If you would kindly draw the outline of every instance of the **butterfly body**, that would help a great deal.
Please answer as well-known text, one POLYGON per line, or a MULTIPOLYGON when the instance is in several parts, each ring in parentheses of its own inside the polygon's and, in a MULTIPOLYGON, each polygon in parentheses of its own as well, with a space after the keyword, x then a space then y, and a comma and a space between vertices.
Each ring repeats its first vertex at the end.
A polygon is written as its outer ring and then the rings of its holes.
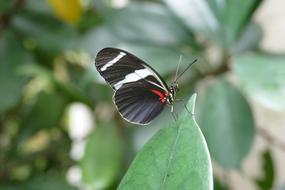
POLYGON ((113 100, 119 112, 123 118, 132 123, 144 125, 150 123, 163 109, 167 104, 172 106, 175 99, 176 92, 178 87, 176 83, 173 83, 169 88, 163 79, 153 68, 137 57, 123 50, 115 48, 104 48, 96 55, 95 65, 98 71, 108 84, 112 87, 115 92, 113 98, 113 100))

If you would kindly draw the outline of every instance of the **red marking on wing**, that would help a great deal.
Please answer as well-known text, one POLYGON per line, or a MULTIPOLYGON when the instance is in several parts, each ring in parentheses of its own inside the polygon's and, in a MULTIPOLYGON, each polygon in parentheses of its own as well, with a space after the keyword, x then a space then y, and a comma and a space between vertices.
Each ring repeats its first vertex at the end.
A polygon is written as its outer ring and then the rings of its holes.
POLYGON ((154 89, 150 90, 155 94, 159 96, 160 98, 164 98, 165 96, 159 91, 154 89))
POLYGON ((153 89, 150 91, 159 96, 159 100, 163 103, 166 101, 166 97, 168 96, 168 94, 166 91, 165 94, 164 94, 157 90, 153 89))

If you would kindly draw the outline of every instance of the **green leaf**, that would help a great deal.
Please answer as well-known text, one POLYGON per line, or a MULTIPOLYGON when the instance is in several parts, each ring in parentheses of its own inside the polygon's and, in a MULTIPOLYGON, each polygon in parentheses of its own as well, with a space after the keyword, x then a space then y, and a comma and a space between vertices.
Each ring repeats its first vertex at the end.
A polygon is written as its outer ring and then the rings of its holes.
POLYGON ((53 15, 39 13, 30 11, 25 11, 18 15, 13 19, 13 27, 26 36, 31 41, 37 46, 43 49, 47 52, 56 53, 76 47, 78 37, 75 29, 68 25, 61 22, 52 16, 53 15))
POLYGON ((4 1, 6 0, 0 0, 0 14, 2 17, 2 14, 9 13, 9 11, 11 11, 13 7, 14 3, 15 5, 16 0, 4 1))
POLYGON ((241 34, 240 37, 232 49, 232 52, 236 54, 247 52, 247 51, 257 49, 259 44, 262 39, 263 35, 263 30, 262 32, 261 26, 256 23, 250 23, 241 34))
POLYGON ((249 152, 254 139, 254 132, 255 134, 253 115, 249 106, 246 100, 243 96, 237 89, 224 79, 217 79, 206 86, 206 91, 204 96, 199 101, 198 118, 198 122, 200 125, 209 145, 209 149, 212 156, 219 164, 226 168, 238 168, 241 166, 241 162, 249 152))
POLYGON ((120 43, 121 41, 110 29, 105 23, 104 25, 95 28, 91 30, 84 35, 83 36, 80 44, 81 48, 88 52, 91 56, 95 56, 98 52, 101 49, 107 47, 113 47, 120 43))
POLYGON ((19 71, 21 66, 27 64, 31 63, 33 60, 32 55, 23 48, 19 42, 20 40, 16 37, 12 31, 6 32, 8 33, 3 33, 0 39, 0 85, 1 89, 0 98, 0 113, 16 105, 21 97, 22 92, 24 85, 28 82, 27 77, 21 76, 19 71))
POLYGON ((67 101, 63 95, 59 94, 55 94, 43 92, 40 92, 37 97, 37 98, 33 104, 29 107, 24 115, 20 124, 20 129, 18 137, 18 143, 20 143, 24 140, 25 140, 36 132, 42 129, 45 129, 55 127, 58 123, 64 111, 66 104, 67 106, 67 101))
POLYGON ((180 48, 183 44, 188 46, 185 49, 190 51, 198 47, 192 35, 171 13, 171 12, 161 5, 152 3, 131 3, 131 5, 119 11, 115 12, 112 16, 106 17, 106 22, 102 25, 90 31, 82 37, 81 47, 86 50, 94 56, 101 49, 109 46, 113 47, 118 46, 120 47, 125 44, 132 44, 135 46, 143 46, 170 49, 174 51, 180 48))
POLYGON ((112 1, 110 0, 94 0, 90 1, 87 1, 94 6, 95 11, 97 12, 101 15, 106 17, 114 11, 114 8, 112 6, 112 1))
POLYGON ((265 190, 272 189, 273 187, 275 175, 274 165, 273 160, 271 154, 269 150, 267 150, 263 153, 262 157, 263 161, 263 177, 259 179, 256 180, 256 182, 258 186, 261 190, 265 190))
POLYGON ((49 6, 47 1, 30 0, 27 0, 25 1, 25 5, 24 9, 30 12, 33 12, 43 14, 52 15, 53 13, 53 12, 50 6, 49 6))
MULTIPOLYGON (((135 189, 164 189, 191 189, 204 190, 213 189, 212 168, 206 142, 193 116, 185 110, 179 117, 178 121, 170 125, 169 127, 162 129, 147 142, 143 148, 138 154, 129 168, 127 173, 124 177, 119 186, 118 190, 135 189)), ((194 107, 196 95, 193 95, 187 105, 188 110, 194 113, 194 107)))
POLYGON ((265 106, 278 111, 285 110, 285 63, 284 65, 285 55, 269 55, 258 53, 249 53, 244 55, 236 56, 234 59, 235 63, 234 70, 240 81, 243 89, 245 90, 245 92, 257 101, 265 106))
POLYGON ((1 186, 0 184, 0 189, 3 190, 51 190, 49 189, 58 190, 74 190, 76 189, 72 187, 67 184, 63 177, 57 175, 49 175, 51 174, 43 176, 43 175, 35 177, 19 184, 20 185, 13 185, 1 186))
POLYGON ((208 38, 219 44, 224 47, 230 47, 235 41, 238 37, 240 33, 244 28, 249 21, 252 15, 257 7, 261 2, 261 0, 251 0, 243 1, 229 0, 225 1, 215 0, 180 0, 176 1, 168 0, 164 0, 169 7, 169 8, 173 10, 175 14, 183 20, 185 24, 186 24, 197 33, 202 33, 208 38))
POLYGON ((85 154, 81 162, 81 165, 83 181, 85 183, 89 186, 94 190, 99 189, 105 189, 109 187, 114 181, 117 177, 122 167, 123 155, 123 143, 121 138, 118 133, 116 126, 112 123, 99 123, 96 128, 92 135, 88 139, 87 144, 85 150, 85 154))
POLYGON ((108 19, 110 28, 115 34, 119 36, 126 41, 142 43, 147 43, 159 45, 170 46, 176 46, 187 43, 192 44, 194 43, 194 39, 191 33, 184 28, 182 24, 172 15, 170 11, 163 6, 159 4, 151 3, 131 3, 130 5, 123 9, 118 12, 108 19))

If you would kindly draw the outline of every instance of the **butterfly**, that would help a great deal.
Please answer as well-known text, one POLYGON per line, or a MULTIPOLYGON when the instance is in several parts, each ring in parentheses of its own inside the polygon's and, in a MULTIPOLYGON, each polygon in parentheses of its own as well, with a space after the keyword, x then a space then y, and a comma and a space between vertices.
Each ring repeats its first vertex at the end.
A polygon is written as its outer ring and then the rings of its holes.
POLYGON ((130 53, 121 49, 113 48, 104 48, 97 53, 95 63, 96 68, 100 74, 105 80, 114 90, 113 101, 116 106, 118 111, 123 118, 128 121, 135 124, 145 125, 150 123, 155 118, 159 115, 166 105, 171 105, 171 112, 173 112, 173 105, 178 87, 177 80, 196 60, 189 65, 179 76, 177 76, 178 68, 177 68, 175 80, 168 86, 162 77, 149 65, 137 57, 130 53))

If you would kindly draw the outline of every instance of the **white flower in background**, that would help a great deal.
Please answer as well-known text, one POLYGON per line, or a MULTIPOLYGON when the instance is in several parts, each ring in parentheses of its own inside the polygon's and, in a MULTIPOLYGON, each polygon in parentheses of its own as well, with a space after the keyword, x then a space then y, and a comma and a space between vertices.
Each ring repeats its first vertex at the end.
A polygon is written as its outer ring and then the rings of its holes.
POLYGON ((81 187, 82 186, 81 183, 82 173, 79 167, 77 166, 72 166, 72 168, 71 166, 67 172, 66 177, 66 178, 70 185, 77 187, 81 187))
POLYGON ((86 140, 76 140, 74 141, 73 141, 71 145, 70 156, 71 159, 78 161, 82 159, 84 155, 85 146, 86 142, 86 140))
POLYGON ((129 0, 112 0, 111 2, 113 7, 118 8, 122 8, 126 6, 127 6, 127 5, 129 2, 129 0))
POLYGON ((68 113, 68 129, 69 135, 72 140, 81 140, 88 136, 91 132, 95 126, 94 118, 93 115, 92 110, 89 109, 85 104, 79 103, 73 103, 70 107, 68 113))
MULTIPOLYGON (((78 161, 82 159, 84 155, 85 146, 86 142, 86 138, 92 131, 95 127, 94 117, 92 111, 89 107, 84 104, 80 103, 74 103, 69 107, 68 114, 68 131, 69 135, 72 140, 71 150, 70 151, 70 155, 71 159, 78 161)), ((73 166, 71 167, 70 167, 66 175, 67 181, 68 181, 70 185, 77 187, 80 189, 85 189, 81 181, 82 176, 82 172, 79 166, 73 166)))
POLYGON ((79 103, 73 103, 70 107, 68 113, 68 131, 69 135, 73 142, 71 147, 70 156, 73 160, 80 160, 84 155, 85 146, 86 142, 86 137, 91 133, 95 126, 94 118, 93 115, 92 110, 89 109, 85 104, 79 103))

